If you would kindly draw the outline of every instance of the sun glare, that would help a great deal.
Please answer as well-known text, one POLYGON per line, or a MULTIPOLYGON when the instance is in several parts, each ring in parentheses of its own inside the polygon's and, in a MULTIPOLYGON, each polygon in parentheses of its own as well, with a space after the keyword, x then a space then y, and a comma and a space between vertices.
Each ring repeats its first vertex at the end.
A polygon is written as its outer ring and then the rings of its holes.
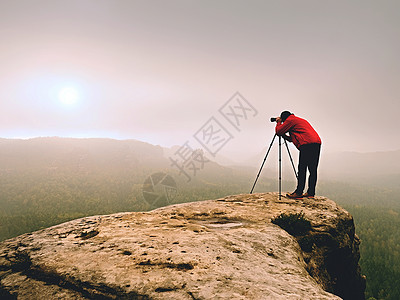
POLYGON ((62 89, 61 89, 59 93, 59 100, 64 104, 70 106, 76 104, 78 100, 79 96, 78 92, 75 88, 71 87, 66 87, 62 89))

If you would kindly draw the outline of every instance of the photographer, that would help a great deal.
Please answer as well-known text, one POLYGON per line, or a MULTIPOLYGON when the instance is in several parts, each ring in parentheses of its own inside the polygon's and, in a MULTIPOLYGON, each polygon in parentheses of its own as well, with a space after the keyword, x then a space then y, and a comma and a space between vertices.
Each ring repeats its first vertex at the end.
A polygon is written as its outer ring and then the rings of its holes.
POLYGON ((293 193, 285 195, 290 198, 300 198, 305 197, 310 198, 314 198, 317 179, 317 169, 319 161, 321 145, 321 139, 309 122, 296 116, 288 111, 283 111, 280 116, 275 119, 276 123, 276 134, 283 137, 284 139, 293 143, 300 152, 299 154, 298 177, 297 188, 293 193), (304 195, 303 191, 305 187, 306 175, 307 168, 309 170, 308 189, 304 195))

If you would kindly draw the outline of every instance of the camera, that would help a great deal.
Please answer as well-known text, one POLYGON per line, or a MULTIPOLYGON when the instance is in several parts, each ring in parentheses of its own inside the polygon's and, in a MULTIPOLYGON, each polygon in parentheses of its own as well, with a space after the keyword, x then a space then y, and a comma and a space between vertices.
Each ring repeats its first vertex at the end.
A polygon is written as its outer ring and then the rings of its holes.
POLYGON ((276 122, 277 118, 275 117, 271 117, 270 121, 272 122, 276 122))

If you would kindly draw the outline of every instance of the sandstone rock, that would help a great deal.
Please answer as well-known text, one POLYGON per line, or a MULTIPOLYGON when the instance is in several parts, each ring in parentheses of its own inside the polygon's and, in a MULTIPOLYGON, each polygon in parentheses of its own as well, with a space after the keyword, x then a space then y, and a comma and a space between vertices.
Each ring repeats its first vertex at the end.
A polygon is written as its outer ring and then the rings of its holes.
POLYGON ((0 244, 0 298, 37 299, 259 299, 359 299, 364 299, 365 279, 360 275, 358 241, 351 215, 327 198, 295 200, 283 198, 279 201, 276 193, 231 196, 221 199, 175 205, 140 213, 123 213, 79 219, 5 241, 0 244), (290 213, 303 212, 312 225, 312 230, 303 236, 293 237, 276 225, 271 223, 271 219, 285 212, 290 213))

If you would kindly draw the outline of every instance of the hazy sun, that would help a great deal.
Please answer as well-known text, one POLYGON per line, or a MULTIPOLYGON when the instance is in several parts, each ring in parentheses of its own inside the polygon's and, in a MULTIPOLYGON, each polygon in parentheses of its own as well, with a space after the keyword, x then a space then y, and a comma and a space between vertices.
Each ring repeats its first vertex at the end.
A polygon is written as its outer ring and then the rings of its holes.
POLYGON ((61 89, 59 93, 59 100, 64 104, 69 106, 77 103, 79 96, 78 92, 75 88, 71 87, 66 87, 62 89, 61 89))

